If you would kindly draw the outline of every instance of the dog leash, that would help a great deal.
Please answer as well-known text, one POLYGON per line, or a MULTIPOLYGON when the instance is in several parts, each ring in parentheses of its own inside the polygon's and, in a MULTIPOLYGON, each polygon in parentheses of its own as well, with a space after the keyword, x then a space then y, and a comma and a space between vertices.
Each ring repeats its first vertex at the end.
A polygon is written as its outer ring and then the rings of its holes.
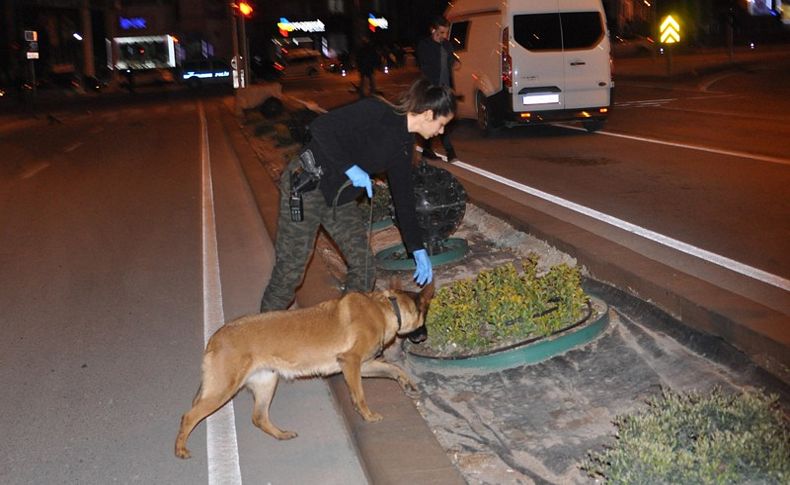
MULTIPOLYGON (((365 288, 368 289, 369 285, 368 277, 369 273, 368 269, 369 265, 369 261, 370 255, 372 251, 372 228, 373 206, 373 202, 371 198, 369 205, 370 205, 368 224, 368 228, 367 247, 365 253, 365 288)), ((399 311, 396 312, 398 316, 399 330, 401 321, 399 311)))
MULTIPOLYGON (((372 228, 373 206, 372 197, 368 205, 370 206, 369 213, 368 224, 367 249, 365 253, 365 264, 364 268, 365 274, 365 288, 368 289, 370 283, 368 277, 369 259, 370 253, 372 250, 371 246, 372 236, 372 228)), ((341 193, 352 184, 351 180, 346 180, 338 190, 333 200, 332 208, 333 212, 332 218, 336 221, 336 211, 339 198, 341 193)), ((399 325, 400 323, 400 316, 399 318, 399 325)))

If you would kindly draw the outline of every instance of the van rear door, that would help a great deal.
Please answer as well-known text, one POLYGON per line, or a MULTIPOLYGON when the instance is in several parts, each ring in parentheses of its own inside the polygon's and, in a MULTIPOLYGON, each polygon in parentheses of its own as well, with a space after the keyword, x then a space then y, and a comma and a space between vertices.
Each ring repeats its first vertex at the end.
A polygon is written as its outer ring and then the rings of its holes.
POLYGON ((553 110, 564 109, 565 68, 562 47, 561 24, 556 1, 545 2, 540 1, 530 5, 528 12, 514 12, 512 16, 512 39, 509 46, 509 53, 512 59, 513 81, 511 99, 513 112, 553 110))
POLYGON ((589 0, 561 1, 562 8, 569 10, 560 13, 563 40, 565 79, 565 109, 574 109, 610 106, 611 69, 608 36, 606 32, 603 10, 592 10, 589 0))
POLYGON ((512 10, 512 22, 513 30, 510 51, 514 70, 513 75, 514 81, 511 97, 513 111, 538 111, 571 110, 590 107, 609 106, 610 98, 610 81, 609 48, 605 25, 602 5, 599 0, 535 0, 528 2, 511 2, 515 4, 522 4, 520 10, 512 10))

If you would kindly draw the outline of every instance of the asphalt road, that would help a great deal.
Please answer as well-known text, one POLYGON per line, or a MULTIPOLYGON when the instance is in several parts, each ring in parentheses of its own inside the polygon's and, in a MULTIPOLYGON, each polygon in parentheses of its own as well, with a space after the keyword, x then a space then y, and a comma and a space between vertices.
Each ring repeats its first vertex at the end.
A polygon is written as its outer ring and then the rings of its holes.
MULTIPOLYGON (((59 113, 54 121, 42 118, 5 123, 0 130, 0 226, 2 230, 0 305, 5 336, 0 341, 0 428, 3 434, 0 483, 207 483, 210 467, 233 460, 207 458, 205 423, 191 437, 192 461, 176 460, 172 451, 181 413, 186 412, 198 387, 205 333, 225 320, 256 312, 273 260, 272 247, 222 123, 218 99, 158 96, 115 104, 112 109, 74 109, 59 113), (203 238, 212 233, 203 219, 212 212, 217 238, 213 263, 203 238), (205 268, 220 271, 212 293, 203 285, 205 268), (211 178, 202 175, 203 161, 209 160, 211 178), (215 194, 207 204, 205 193, 215 194)), ((296 428, 302 439, 282 444, 251 426, 252 399, 244 392, 234 402, 240 476, 248 483, 258 483, 261 476, 280 484, 288 482, 293 472, 316 483, 364 483, 361 467, 324 383, 314 380, 281 386, 271 410, 286 430, 296 428), (327 479, 325 470, 333 465, 342 471, 327 479), (305 463, 304 453, 316 457, 305 463)), ((220 473, 220 483, 234 483, 220 473)))

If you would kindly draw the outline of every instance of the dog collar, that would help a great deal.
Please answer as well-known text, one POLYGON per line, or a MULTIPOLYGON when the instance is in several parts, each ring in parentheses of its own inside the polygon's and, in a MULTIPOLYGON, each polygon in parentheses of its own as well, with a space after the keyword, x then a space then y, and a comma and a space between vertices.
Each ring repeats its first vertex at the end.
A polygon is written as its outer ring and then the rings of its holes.
POLYGON ((397 298, 392 296, 391 296, 387 298, 389 299, 389 300, 393 310, 397 318, 398 326, 397 332, 401 331, 402 321, 401 314, 397 302, 397 298))

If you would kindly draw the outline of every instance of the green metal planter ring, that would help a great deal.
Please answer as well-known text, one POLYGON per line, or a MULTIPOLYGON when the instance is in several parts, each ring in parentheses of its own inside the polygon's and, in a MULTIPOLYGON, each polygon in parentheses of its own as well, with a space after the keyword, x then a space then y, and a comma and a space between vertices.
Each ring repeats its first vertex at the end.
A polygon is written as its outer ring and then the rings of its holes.
MULTIPOLYGON (((399 244, 384 249, 375 254, 376 268, 388 270, 411 270, 415 268, 415 264, 412 258, 409 257, 403 244, 399 244)), ((460 260, 465 256, 468 251, 468 245, 466 240, 458 238, 448 238, 442 244, 444 249, 441 253, 429 256, 432 266, 435 267, 455 262, 460 260)))
POLYGON ((385 229, 394 225, 392 218, 388 217, 387 218, 377 221, 371 223, 371 230, 376 231, 385 229))
POLYGON ((601 334, 607 328, 609 321, 608 305, 598 298, 590 297, 596 302, 596 306, 604 308, 600 314, 591 319, 592 315, 592 307, 586 317, 551 335, 518 343, 508 347, 472 356, 456 357, 435 357, 424 355, 419 355, 416 345, 404 340, 403 347, 410 362, 423 367, 435 369, 442 368, 493 370, 501 370, 544 361, 569 350, 589 343, 601 334))

